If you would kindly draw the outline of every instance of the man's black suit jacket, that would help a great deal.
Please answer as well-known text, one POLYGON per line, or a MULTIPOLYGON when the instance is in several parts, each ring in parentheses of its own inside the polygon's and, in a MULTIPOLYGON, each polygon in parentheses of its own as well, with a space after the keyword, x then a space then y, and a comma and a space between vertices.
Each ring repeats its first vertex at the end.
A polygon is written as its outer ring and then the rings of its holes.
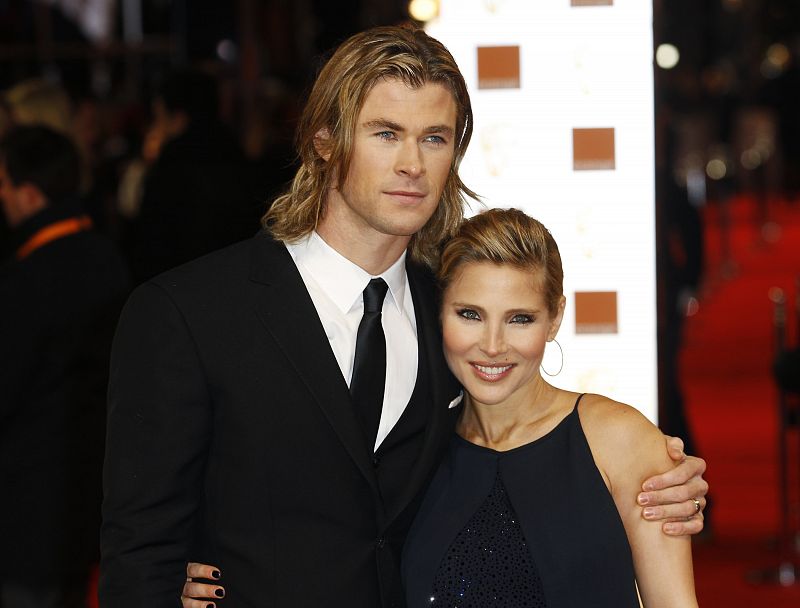
POLYGON ((349 393, 311 299, 286 248, 263 234, 163 274, 134 291, 123 312, 112 353, 102 537, 101 605, 107 608, 178 606, 186 559, 205 560, 221 568, 228 596, 220 605, 294 608, 336 606, 371 608, 402 605, 398 560, 407 527, 453 427, 453 413, 447 406, 460 391, 442 356, 434 286, 429 274, 409 263, 408 272, 417 320, 420 372, 412 403, 375 456, 367 446, 349 399, 349 393))

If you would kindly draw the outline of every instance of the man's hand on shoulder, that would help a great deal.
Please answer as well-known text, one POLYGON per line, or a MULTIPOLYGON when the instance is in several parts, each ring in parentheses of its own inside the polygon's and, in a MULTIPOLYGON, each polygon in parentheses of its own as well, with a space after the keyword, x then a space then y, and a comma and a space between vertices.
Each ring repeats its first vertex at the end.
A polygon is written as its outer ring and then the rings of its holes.
POLYGON ((642 486, 643 491, 637 498, 637 503, 643 507, 642 514, 645 519, 664 522, 662 528, 665 534, 676 536, 697 534, 703 530, 703 509, 707 503, 705 497, 708 491, 708 484, 702 477, 706 469, 706 462, 700 458, 686 455, 683 450, 683 442, 680 438, 666 437, 667 452, 676 465, 673 469, 645 480, 642 486))

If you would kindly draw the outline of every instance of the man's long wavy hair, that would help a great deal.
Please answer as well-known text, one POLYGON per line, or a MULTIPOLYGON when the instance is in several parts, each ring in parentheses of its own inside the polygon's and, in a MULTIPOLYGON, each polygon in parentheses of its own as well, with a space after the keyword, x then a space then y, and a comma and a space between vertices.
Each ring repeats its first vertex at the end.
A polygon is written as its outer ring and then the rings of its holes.
POLYGON ((352 156, 354 134, 358 116, 368 94, 380 79, 400 79, 410 87, 419 88, 426 84, 442 84, 452 93, 457 107, 456 137, 453 162, 437 209, 424 227, 411 238, 409 249, 412 259, 432 267, 436 265, 441 244, 453 234, 462 221, 466 197, 478 198, 459 178, 458 169, 472 135, 473 123, 471 104, 465 81, 449 51, 438 41, 419 29, 398 26, 374 28, 352 36, 337 49, 321 71, 309 96, 297 128, 296 143, 301 165, 287 192, 277 198, 262 219, 264 225, 279 241, 294 242, 313 231, 323 216, 326 193, 347 175, 352 156), (314 140, 321 131, 327 133, 325 152, 329 154, 327 162, 320 155, 314 140))

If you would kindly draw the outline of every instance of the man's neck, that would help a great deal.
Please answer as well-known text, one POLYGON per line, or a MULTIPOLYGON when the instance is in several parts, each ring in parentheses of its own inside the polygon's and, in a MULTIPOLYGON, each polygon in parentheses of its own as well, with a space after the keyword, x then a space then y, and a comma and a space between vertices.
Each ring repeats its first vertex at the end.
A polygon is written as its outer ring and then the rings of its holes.
POLYGON ((332 248, 340 254, 373 276, 378 276, 392 266, 400 257, 406 249, 411 237, 378 234, 371 230, 369 234, 360 234, 356 231, 343 230, 333 222, 321 222, 317 229, 319 236, 332 248))

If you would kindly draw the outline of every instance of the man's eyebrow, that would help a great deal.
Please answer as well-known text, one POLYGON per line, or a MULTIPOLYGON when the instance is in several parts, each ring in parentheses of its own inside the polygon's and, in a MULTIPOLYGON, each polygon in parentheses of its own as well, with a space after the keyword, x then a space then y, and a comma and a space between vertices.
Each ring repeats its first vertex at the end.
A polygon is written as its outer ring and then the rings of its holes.
POLYGON ((454 131, 452 127, 445 125, 434 125, 424 129, 424 133, 439 133, 451 137, 454 131))
POLYGON ((405 130, 401 125, 390 120, 386 119, 379 118, 379 119, 370 120, 362 124, 368 129, 384 129, 401 132, 405 130))
MULTIPOLYGON (((369 130, 376 129, 384 129, 399 132, 404 132, 405 128, 393 121, 388 119, 379 118, 364 122, 363 127, 369 130)), ((452 127, 443 124, 441 125, 433 125, 426 127, 423 131, 425 134, 438 133, 451 137, 454 131, 452 127)))

